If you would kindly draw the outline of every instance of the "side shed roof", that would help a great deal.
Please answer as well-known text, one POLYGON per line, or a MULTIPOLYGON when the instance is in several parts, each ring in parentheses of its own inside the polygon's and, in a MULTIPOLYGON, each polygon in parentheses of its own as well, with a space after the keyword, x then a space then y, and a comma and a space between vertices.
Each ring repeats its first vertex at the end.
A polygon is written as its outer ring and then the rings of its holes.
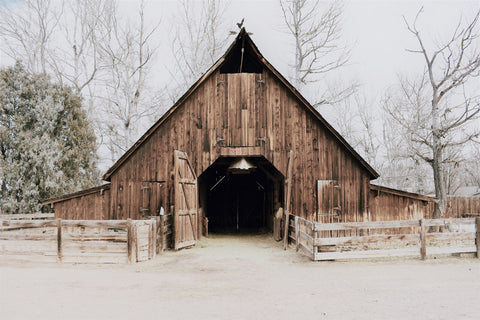
POLYGON ((52 204, 80 197, 94 193, 98 192, 102 192, 110 189, 110 183, 107 183, 102 185, 83 190, 53 198, 48 199, 41 202, 42 205, 45 205, 52 204))
POLYGON ((370 185, 370 190, 375 191, 379 193, 380 192, 391 194, 403 197, 429 202, 437 202, 436 198, 419 194, 396 189, 394 189, 382 186, 371 184, 370 185))

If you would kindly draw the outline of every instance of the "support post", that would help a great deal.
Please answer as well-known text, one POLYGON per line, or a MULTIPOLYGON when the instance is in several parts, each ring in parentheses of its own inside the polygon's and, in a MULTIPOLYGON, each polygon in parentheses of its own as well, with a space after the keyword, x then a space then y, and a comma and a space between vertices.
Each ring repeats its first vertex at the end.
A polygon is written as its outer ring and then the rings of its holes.
POLYGON ((155 250, 156 244, 156 236, 155 238, 156 233, 156 229, 155 224, 156 224, 156 220, 152 218, 150 221, 149 227, 148 238, 148 259, 151 260, 155 257, 156 249, 155 250))
POLYGON ((138 234, 138 223, 133 222, 132 224, 133 228, 133 232, 134 246, 133 246, 135 250, 135 258, 134 262, 139 262, 140 250, 138 243, 139 243, 138 234))
POLYGON ((155 253, 158 254, 160 253, 161 247, 161 232, 160 234, 161 226, 161 216, 156 216, 155 219, 155 227, 156 225, 155 234, 155 253))
POLYGON ((285 214, 285 220, 284 237, 284 250, 286 250, 288 246, 289 228, 289 217, 290 215, 288 211, 286 211, 285 214))
POLYGON ((127 249, 128 263, 133 263, 134 261, 133 254, 134 256, 134 246, 133 248, 134 242, 134 236, 132 220, 130 218, 128 219, 127 220, 127 249))
POLYGON ((63 255, 62 250, 62 219, 57 219, 57 258, 58 262, 62 262, 63 255))
POLYGON ((421 246, 420 251, 421 260, 426 260, 426 232, 425 223, 424 219, 421 219, 420 222, 420 242, 421 246))
POLYGON ((209 219, 206 217, 204 217, 204 223, 205 233, 205 237, 208 237, 209 235, 209 229, 208 225, 209 223, 209 219))
POLYGON ((284 250, 286 250, 288 246, 289 228, 289 219, 291 207, 290 204, 291 193, 292 179, 292 165, 293 159, 292 155, 293 151, 290 150, 287 155, 287 176, 285 182, 285 188, 286 186, 285 195, 285 218, 284 241, 284 250))
POLYGON ((475 239, 476 245, 477 255, 476 255, 479 260, 480 258, 480 217, 476 217, 475 221, 476 229, 476 235, 475 239))
POLYGON ((299 217, 297 216, 295 216, 295 233, 296 249, 297 253, 299 250, 299 233, 300 235, 299 228, 299 217))
POLYGON ((165 230, 165 223, 166 217, 165 215, 161 215, 160 218, 159 235, 160 241, 159 239, 160 244, 159 249, 160 252, 164 252, 165 250, 166 243, 165 230))

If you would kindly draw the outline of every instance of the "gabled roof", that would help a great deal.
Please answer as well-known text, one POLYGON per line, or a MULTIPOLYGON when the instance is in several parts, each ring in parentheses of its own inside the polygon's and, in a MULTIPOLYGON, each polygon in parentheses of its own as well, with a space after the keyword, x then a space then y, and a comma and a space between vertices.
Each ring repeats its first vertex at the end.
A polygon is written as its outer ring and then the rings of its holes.
POLYGON ((187 91, 144 135, 107 171, 103 178, 108 181, 113 173, 117 171, 124 162, 153 134, 159 126, 161 126, 204 81, 218 69, 225 68, 221 71, 230 72, 234 70, 230 70, 231 66, 227 64, 230 59, 239 53, 240 48, 245 48, 245 64, 251 67, 261 66, 267 69, 282 83, 288 88, 291 92, 325 127, 360 163, 369 173, 371 179, 377 179, 379 175, 348 143, 292 85, 263 57, 254 43, 243 27, 236 38, 223 56, 195 83, 187 91))

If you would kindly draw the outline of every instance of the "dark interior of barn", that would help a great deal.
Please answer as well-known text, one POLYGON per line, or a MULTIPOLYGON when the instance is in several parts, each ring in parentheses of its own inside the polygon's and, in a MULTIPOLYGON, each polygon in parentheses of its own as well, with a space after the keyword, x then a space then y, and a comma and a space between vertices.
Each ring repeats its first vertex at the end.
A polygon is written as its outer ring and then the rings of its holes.
POLYGON ((208 220, 208 231, 215 233, 256 233, 272 230, 274 211, 280 207, 283 199, 283 175, 270 163, 263 157, 221 157, 204 172, 199 178, 200 207, 204 210, 205 216, 208 220))

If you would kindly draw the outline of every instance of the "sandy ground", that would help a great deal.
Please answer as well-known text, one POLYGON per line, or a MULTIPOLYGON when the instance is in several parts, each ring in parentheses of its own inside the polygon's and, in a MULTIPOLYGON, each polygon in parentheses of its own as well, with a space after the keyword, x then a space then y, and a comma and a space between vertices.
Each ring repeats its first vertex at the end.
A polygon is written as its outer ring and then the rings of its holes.
POLYGON ((267 235, 253 236, 217 236, 202 240, 195 248, 162 254, 152 261, 131 265, 87 265, 19 263, 0 257, 0 319, 231 319, 480 319, 480 260, 472 258, 446 258, 424 261, 410 260, 327 262, 312 262, 292 249, 285 251, 267 235))

